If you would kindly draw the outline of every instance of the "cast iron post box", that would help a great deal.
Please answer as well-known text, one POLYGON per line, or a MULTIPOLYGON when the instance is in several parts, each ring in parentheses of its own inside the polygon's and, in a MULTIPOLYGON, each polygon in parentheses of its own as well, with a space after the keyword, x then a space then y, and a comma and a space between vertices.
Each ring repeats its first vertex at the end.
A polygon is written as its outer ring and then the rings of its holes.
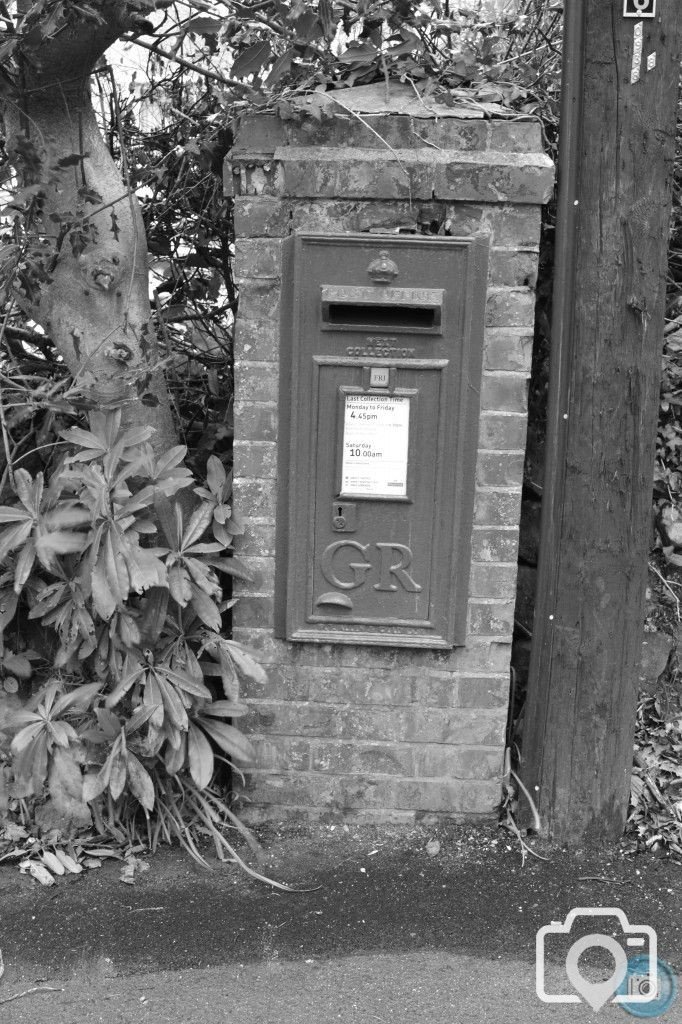
POLYGON ((276 632, 288 640, 441 648, 464 642, 480 391, 488 243, 484 238, 455 239, 365 235, 295 235, 284 242, 277 531, 276 632))

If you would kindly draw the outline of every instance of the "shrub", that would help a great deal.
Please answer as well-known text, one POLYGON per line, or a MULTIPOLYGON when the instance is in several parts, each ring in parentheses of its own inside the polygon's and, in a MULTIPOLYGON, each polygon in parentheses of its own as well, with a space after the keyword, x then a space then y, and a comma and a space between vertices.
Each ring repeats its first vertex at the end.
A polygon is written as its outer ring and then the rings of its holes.
POLYGON ((183 462, 187 450, 180 445, 157 457, 149 444, 152 428, 122 429, 120 409, 92 414, 90 431, 75 426, 61 432, 67 448, 48 479, 19 468, 11 475, 14 503, 0 507, 0 672, 7 711, 0 736, 0 753, 11 769, 7 790, 10 800, 29 802, 44 829, 54 825, 95 826, 100 833, 132 843, 144 838, 153 848, 160 839, 177 838, 198 857, 198 835, 212 834, 218 853, 229 847, 219 827, 224 820, 237 820, 211 787, 221 762, 236 766, 252 759, 251 744, 232 722, 246 712, 238 699, 240 674, 263 682, 264 672, 247 649, 221 635, 222 615, 233 602, 222 595, 229 576, 245 574, 229 548, 242 527, 230 510, 231 480, 217 456, 209 457, 205 486, 198 486, 183 462))

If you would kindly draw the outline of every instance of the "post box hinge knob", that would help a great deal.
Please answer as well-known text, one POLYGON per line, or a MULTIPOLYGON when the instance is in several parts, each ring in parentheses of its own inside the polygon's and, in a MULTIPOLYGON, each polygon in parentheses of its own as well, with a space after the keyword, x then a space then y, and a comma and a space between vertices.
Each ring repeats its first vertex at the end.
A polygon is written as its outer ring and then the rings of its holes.
POLYGON ((399 269, 395 261, 391 259, 387 251, 381 250, 377 258, 371 261, 367 269, 367 273, 374 282, 378 284, 390 284, 399 273, 399 269))

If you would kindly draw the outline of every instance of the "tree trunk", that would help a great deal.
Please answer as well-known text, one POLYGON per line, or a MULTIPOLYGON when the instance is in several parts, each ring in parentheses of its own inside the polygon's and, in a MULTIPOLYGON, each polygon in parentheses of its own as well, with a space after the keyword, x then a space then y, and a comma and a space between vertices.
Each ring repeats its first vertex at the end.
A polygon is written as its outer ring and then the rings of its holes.
POLYGON ((647 561, 651 537, 651 500, 663 330, 666 260, 671 198, 682 24, 676 0, 659 0, 657 19, 634 21, 623 17, 623 0, 586 0, 578 192, 577 237, 572 342, 563 394, 566 402, 553 419, 561 425, 546 458, 561 460, 557 492, 544 496, 542 549, 524 733, 522 777, 538 806, 544 831, 561 842, 616 839, 622 834, 628 805, 647 561))
POLYGON ((135 20, 122 2, 101 3, 102 23, 80 16, 59 27, 51 37, 25 38, 21 52, 21 87, 17 97, 6 103, 4 113, 11 157, 23 184, 40 183, 42 210, 34 227, 41 236, 51 236, 52 249, 46 248, 49 280, 22 305, 51 338, 75 379, 98 408, 123 403, 126 423, 150 423, 156 430, 152 443, 160 452, 176 442, 167 389, 157 363, 156 340, 150 317, 146 238, 138 203, 128 191, 98 129, 90 96, 90 75, 98 59, 121 33, 135 28, 135 20))

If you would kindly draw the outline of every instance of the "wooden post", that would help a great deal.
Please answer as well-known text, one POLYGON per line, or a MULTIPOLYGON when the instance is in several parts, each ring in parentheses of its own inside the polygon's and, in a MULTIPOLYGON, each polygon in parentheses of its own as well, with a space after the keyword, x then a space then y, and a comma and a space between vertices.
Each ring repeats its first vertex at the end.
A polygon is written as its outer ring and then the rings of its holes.
POLYGON ((682 12, 677 0, 585 0, 579 145, 574 290, 567 303, 572 319, 565 352, 552 353, 556 428, 548 439, 547 460, 557 460, 551 492, 543 497, 543 535, 522 753, 522 777, 540 812, 543 833, 560 842, 611 840, 622 835, 628 801, 648 550, 651 542, 651 498, 661 362, 667 246, 670 214, 682 30, 682 12))

